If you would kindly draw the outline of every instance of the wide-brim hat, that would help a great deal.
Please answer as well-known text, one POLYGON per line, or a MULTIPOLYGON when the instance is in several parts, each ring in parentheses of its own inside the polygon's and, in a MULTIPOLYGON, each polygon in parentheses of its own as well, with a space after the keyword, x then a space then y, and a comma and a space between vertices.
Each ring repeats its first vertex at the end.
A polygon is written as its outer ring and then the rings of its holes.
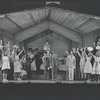
POLYGON ((87 48, 88 51, 92 51, 94 49, 91 47, 87 47, 87 48))
POLYGON ((96 49, 99 50, 100 50, 100 46, 97 46, 96 49))

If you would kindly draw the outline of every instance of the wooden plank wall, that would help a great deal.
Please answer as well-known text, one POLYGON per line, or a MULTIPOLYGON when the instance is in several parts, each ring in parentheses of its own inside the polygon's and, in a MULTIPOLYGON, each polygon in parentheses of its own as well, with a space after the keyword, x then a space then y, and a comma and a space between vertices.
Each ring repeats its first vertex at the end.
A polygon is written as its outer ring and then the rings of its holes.
POLYGON ((13 35, 10 33, 8 33, 4 31, 0 30, 0 36, 6 44, 8 41, 11 43, 11 49, 12 47, 14 42, 13 35))
POLYGON ((83 47, 84 47, 87 46, 85 47, 92 46, 93 46, 93 42, 95 42, 98 35, 99 33, 100 35, 100 29, 96 30, 85 35, 83 35, 83 47))
POLYGON ((29 49, 30 47, 34 49, 37 48, 41 49, 39 50, 43 49, 43 45, 45 44, 46 40, 48 40, 51 46, 51 49, 55 51, 54 52, 58 53, 56 54, 61 54, 61 53, 65 54, 66 50, 69 49, 69 52, 71 50, 72 46, 72 41, 69 39, 65 37, 64 36, 54 32, 50 33, 52 34, 44 35, 43 37, 39 38, 38 39, 27 44, 29 49))

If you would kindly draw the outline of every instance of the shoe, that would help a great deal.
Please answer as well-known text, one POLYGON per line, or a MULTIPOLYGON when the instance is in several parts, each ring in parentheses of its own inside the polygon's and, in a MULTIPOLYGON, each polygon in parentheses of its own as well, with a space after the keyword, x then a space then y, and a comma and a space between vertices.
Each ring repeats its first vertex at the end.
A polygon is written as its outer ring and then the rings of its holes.
POLYGON ((3 79, 3 83, 4 82, 7 80, 3 79))
POLYGON ((18 81, 21 81, 21 78, 18 78, 18 81))
POLYGON ((87 80, 87 82, 92 82, 89 80, 87 80))
POLYGON ((6 82, 9 82, 7 81, 9 80, 5 79, 6 82))

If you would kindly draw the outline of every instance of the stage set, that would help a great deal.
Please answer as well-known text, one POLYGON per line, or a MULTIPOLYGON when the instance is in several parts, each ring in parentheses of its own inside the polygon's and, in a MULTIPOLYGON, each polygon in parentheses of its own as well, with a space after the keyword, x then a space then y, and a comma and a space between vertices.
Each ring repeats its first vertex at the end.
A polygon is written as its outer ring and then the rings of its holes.
MULTIPOLYGON (((46 7, 38 8, 22 11, 4 14, 0 16, 0 71, 0 83, 49 83, 54 84, 58 83, 63 84, 100 84, 100 29, 100 21, 98 16, 91 15, 77 12, 60 8, 57 7, 47 6, 46 7)), ((59 2, 55 2, 58 4, 59 6, 59 2)), ((47 4, 49 3, 48 1, 47 4)))

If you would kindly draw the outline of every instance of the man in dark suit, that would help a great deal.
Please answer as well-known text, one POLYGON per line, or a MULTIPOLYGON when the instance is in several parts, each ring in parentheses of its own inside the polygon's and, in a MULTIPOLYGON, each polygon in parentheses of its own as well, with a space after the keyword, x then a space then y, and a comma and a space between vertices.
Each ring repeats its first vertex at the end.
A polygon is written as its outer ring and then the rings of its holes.
POLYGON ((36 48, 36 55, 35 53, 34 57, 31 62, 33 62, 33 60, 35 60, 36 66, 36 73, 39 74, 40 74, 40 67, 43 62, 42 63, 42 58, 43 54, 44 53, 40 52, 38 48, 36 48))
POLYGON ((76 64, 75 75, 75 80, 80 80, 80 64, 79 66, 80 62, 80 58, 75 48, 72 49, 73 53, 74 57, 75 55, 76 60, 76 64))
POLYGON ((27 53, 26 54, 26 67, 27 75, 27 79, 30 80, 31 78, 31 63, 30 52, 32 52, 32 48, 29 48, 27 53))

